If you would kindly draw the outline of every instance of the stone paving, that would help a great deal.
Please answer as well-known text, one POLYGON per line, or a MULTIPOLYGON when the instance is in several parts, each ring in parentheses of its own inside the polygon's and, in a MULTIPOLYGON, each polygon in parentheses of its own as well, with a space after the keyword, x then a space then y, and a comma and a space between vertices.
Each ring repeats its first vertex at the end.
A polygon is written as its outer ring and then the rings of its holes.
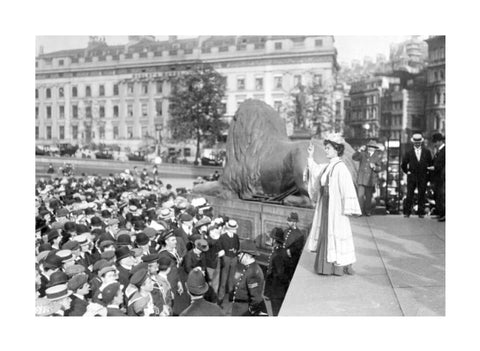
POLYGON ((445 316, 445 224, 428 217, 421 219, 413 216, 408 218, 398 215, 353 218, 351 221, 357 258, 354 267, 356 274, 352 276, 345 275, 341 277, 316 275, 313 271, 315 255, 306 249, 303 253, 281 310, 279 316, 445 316))

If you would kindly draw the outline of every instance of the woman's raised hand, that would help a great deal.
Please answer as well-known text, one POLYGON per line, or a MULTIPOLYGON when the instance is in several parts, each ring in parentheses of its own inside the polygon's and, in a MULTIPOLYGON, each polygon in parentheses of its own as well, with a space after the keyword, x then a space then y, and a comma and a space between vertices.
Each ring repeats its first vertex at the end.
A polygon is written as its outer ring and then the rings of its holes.
POLYGON ((313 157, 314 149, 314 147, 313 142, 310 142, 310 144, 308 148, 307 149, 308 157, 310 157, 308 158, 313 157))

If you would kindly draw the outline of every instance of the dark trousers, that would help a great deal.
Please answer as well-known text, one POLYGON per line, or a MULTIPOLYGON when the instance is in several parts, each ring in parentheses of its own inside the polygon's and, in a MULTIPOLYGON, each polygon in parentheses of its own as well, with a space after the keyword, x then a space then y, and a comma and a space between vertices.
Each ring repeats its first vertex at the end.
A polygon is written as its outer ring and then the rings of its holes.
POLYGON ((220 282, 219 290, 218 295, 218 299, 220 303, 222 302, 226 293, 228 294, 232 292, 234 288, 234 279, 237 263, 237 257, 232 257, 224 256, 220 259, 222 260, 222 264, 220 282))
POLYGON ((362 214, 366 215, 371 213, 371 208, 372 196, 375 189, 375 187, 373 186, 358 185, 358 198, 359 202, 362 212, 362 214))
POLYGON ((280 310, 283 302, 284 300, 284 298, 271 298, 270 302, 271 302, 272 311, 272 315, 274 316, 278 316, 280 310))
POLYGON ((437 215, 441 216, 439 217, 445 216, 445 183, 441 181, 436 181, 434 184, 435 204, 436 211, 435 211, 437 215))
POLYGON ((407 194, 404 209, 404 214, 409 215, 411 214, 411 210, 413 205, 414 193, 415 189, 418 188, 418 215, 424 215, 425 211, 424 212, 426 197, 426 180, 419 181, 415 179, 408 179, 407 184, 407 194))

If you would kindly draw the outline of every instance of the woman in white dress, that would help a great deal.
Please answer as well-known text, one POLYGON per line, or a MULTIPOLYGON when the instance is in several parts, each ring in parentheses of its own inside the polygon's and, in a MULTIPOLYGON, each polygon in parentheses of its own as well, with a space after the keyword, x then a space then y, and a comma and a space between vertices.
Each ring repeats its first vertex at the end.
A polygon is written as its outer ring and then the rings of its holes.
POLYGON ((349 216, 354 215, 361 215, 361 212, 351 174, 341 157, 345 148, 345 141, 340 134, 330 134, 324 141, 325 151, 330 163, 318 164, 313 160, 314 146, 312 142, 308 148, 307 171, 306 175, 309 195, 316 204, 314 217, 308 243, 308 249, 316 254, 314 269, 316 273, 326 275, 333 275, 353 274, 352 264, 356 261, 354 246, 349 216))

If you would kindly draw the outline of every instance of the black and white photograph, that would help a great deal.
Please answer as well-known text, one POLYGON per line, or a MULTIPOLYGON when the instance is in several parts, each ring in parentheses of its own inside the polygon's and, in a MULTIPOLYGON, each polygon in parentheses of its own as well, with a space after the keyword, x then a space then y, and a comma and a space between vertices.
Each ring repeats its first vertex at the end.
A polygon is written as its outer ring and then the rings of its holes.
POLYGON ((88 36, 37 36, 35 105, 36 238, 37 316, 304 316, 441 316, 445 314, 445 69, 446 35, 364 36, 301 35, 195 36, 190 37, 135 35, 122 37, 88 36), (357 57, 358 46, 368 47, 369 56, 357 57))
POLYGON ((466 336, 472 328, 463 314, 476 314, 475 251, 475 146, 477 123, 467 104, 472 102, 474 74, 459 73, 476 57, 465 43, 471 40, 450 22, 447 8, 438 7, 436 18, 425 16, 436 8, 407 1, 397 8, 375 1, 316 4, 307 0, 267 4, 211 1, 178 3, 130 2, 64 5, 53 0, 51 4, 34 4, 25 15, 25 29, 5 36, 5 87, 4 151, 5 157, 4 234, 5 270, 4 302, 13 312, 7 333, 30 349, 135 348, 155 346, 181 348, 334 348, 404 349, 411 342, 415 349, 457 345, 447 330, 458 330, 460 345, 471 345, 466 336), (447 135, 449 145, 448 178, 446 155, 447 135), (124 319, 91 317, 151 317, 124 319))

